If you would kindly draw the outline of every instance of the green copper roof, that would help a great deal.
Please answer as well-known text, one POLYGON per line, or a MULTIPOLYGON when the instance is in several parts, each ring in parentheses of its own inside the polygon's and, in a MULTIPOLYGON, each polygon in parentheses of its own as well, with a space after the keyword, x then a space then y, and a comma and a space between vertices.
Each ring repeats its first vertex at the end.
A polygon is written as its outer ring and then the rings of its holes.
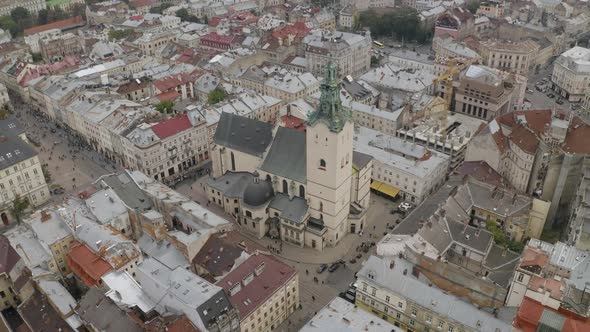
POLYGON ((320 88, 321 92, 320 103, 318 109, 311 113, 308 117, 308 126, 312 126, 320 121, 324 122, 333 132, 340 132, 347 121, 351 119, 351 115, 349 111, 344 110, 340 98, 340 83, 338 78, 336 65, 332 62, 327 65, 324 83, 322 83, 320 88))

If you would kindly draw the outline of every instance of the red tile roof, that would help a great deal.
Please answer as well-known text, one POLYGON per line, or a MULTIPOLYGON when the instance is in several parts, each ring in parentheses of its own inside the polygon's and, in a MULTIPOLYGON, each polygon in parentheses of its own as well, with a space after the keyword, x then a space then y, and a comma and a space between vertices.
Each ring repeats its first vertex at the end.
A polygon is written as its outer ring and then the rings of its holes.
POLYGON ((69 268, 89 287, 98 286, 98 282, 102 276, 112 269, 110 264, 90 250, 87 246, 76 241, 71 244, 71 250, 67 257, 67 261, 69 268))
POLYGON ((195 74, 188 74, 184 73, 182 74, 173 75, 162 79, 158 80, 153 83, 155 88, 162 92, 166 92, 169 90, 174 89, 179 86, 186 84, 190 82, 193 82, 200 76, 195 74))
POLYGON ((526 152, 530 154, 535 154, 537 150, 539 144, 539 140, 538 136, 526 127, 520 125, 514 129, 511 133, 509 137, 510 142, 515 144, 521 149, 526 152))
POLYGON ((494 185, 494 186, 505 187, 504 181, 502 176, 492 168, 484 161, 464 161, 454 172, 458 175, 463 177, 470 176, 478 181, 494 185))
MULTIPOLYGON (((236 260, 245 252, 252 255, 256 250, 265 250, 262 246, 246 238, 236 231, 227 232, 211 235, 205 244, 193 259, 192 263, 200 266, 208 272, 213 280, 209 280, 215 282, 217 277, 221 277, 230 271, 234 266, 236 260)), ((204 277, 208 279, 209 275, 204 277)))
POLYGON ((182 114, 178 116, 161 122, 151 127, 152 131, 161 139, 171 136, 188 129, 192 127, 192 125, 187 115, 186 114, 182 114))
POLYGON ((281 115, 281 120, 284 124, 284 127, 298 130, 299 131, 305 131, 306 129, 305 121, 297 117, 290 115, 283 115, 282 117, 281 115))
POLYGON ((86 22, 84 21, 82 16, 77 16, 70 18, 53 22, 48 24, 37 26, 24 30, 24 35, 27 36, 53 29, 62 29, 60 30, 68 29, 85 25, 86 22))
POLYGON ((278 29, 271 34, 275 38, 285 38, 290 35, 292 35, 296 38, 302 38, 306 36, 312 30, 303 22, 298 22, 293 24, 287 25, 282 28, 278 29))
POLYGON ((4 273, 8 274, 20 259, 20 257, 18 254, 10 244, 7 238, 3 236, 0 236, 0 274, 4 273))
POLYGON ((558 312, 550 308, 543 306, 541 303, 527 297, 526 296, 520 306, 514 321, 513 326, 520 329, 523 332, 535 332, 539 324, 539 321, 545 310, 556 312, 562 316, 566 316, 561 331, 564 332, 590 331, 590 321, 586 318, 584 318, 570 312, 565 312, 561 310, 558 312))
POLYGON ((156 96, 160 101, 173 101, 177 99, 177 98, 181 96, 182 95, 175 90, 171 90, 160 94, 156 96))
POLYGON ((267 301, 269 297, 293 278, 297 273, 295 269, 280 261, 274 256, 260 253, 250 257, 227 275, 221 280, 216 283, 216 285, 222 287, 228 296, 234 308, 238 309, 242 321, 258 307, 267 301), (241 283, 241 289, 232 296, 230 290, 233 286, 241 283), (246 285, 242 282, 249 274, 254 274, 253 279, 246 285), (256 275, 255 270, 264 264, 261 274, 256 275))

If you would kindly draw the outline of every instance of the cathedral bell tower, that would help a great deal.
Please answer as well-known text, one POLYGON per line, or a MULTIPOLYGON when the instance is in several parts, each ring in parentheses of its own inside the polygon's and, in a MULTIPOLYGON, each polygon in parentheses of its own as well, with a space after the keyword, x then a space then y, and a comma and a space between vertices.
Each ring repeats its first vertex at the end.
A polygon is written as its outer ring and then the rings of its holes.
POLYGON ((317 110, 308 115, 308 120, 306 133, 307 187, 310 214, 316 224, 322 224, 326 230, 323 236, 323 243, 330 246, 337 244, 348 232, 348 219, 350 199, 354 125, 351 119, 351 113, 343 109, 340 98, 340 84, 335 63, 329 63, 327 68, 324 80, 320 88, 321 92, 320 104, 317 110))

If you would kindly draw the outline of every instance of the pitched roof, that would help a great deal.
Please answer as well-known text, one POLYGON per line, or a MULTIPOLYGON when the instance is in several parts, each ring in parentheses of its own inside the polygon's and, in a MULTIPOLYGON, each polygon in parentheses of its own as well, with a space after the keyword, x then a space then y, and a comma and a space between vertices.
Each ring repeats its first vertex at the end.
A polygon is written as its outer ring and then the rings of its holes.
POLYGON ((70 18, 53 22, 48 24, 37 26, 24 30, 24 35, 27 36, 53 29, 58 29, 63 30, 81 26, 85 25, 86 22, 84 21, 82 16, 76 16, 70 18))
POLYGON ((92 286, 82 298, 76 311, 83 321, 99 330, 106 331, 114 331, 137 332, 143 331, 139 325, 124 311, 120 308, 98 288, 92 286))
POLYGON ((306 158, 306 133, 293 129, 283 127, 279 127, 276 133, 273 143, 260 168, 263 171, 302 183, 306 183, 306 173, 307 169, 306 158))
POLYGON ((170 136, 176 135, 178 133, 193 127, 186 113, 173 118, 163 121, 151 127, 152 130, 160 139, 164 139, 170 136))
POLYGON ((218 145, 222 146, 252 155, 261 157, 264 152, 272 141, 272 124, 267 123, 233 114, 222 112, 214 137, 214 142, 218 145))
POLYGON ((223 233, 217 233, 210 236, 201 249, 193 259, 193 264, 198 264, 208 271, 214 277, 219 277, 230 271, 234 266, 236 259, 240 257, 243 252, 251 254, 256 250, 265 249, 249 239, 244 237, 237 231, 231 231, 223 233))
POLYGON ((44 296, 36 290, 33 295, 18 307, 18 312, 22 318, 31 329, 33 331, 51 331, 74 332, 74 331, 53 307, 49 302, 46 296, 44 296))
POLYGON ((20 257, 18 254, 10 244, 9 240, 4 236, 0 234, 0 274, 4 273, 8 274, 20 259, 20 257))
MULTIPOLYGON (((103 259, 95 254, 85 245, 78 242, 73 242, 71 246, 71 250, 68 256, 68 262, 72 261, 84 271, 78 271, 78 269, 70 264, 69 264, 73 271, 80 276, 88 275, 95 281, 100 279, 105 274, 113 268, 103 259)), ((90 287, 94 286, 93 281, 82 278, 86 285, 90 287)))
POLYGON ((492 185, 497 186, 506 186, 501 175, 492 168, 484 161, 464 161, 459 167, 455 169, 454 173, 463 177, 470 176, 478 181, 492 185))
POLYGON ((268 300, 269 297, 282 287, 297 274, 296 270, 271 255, 262 254, 258 254, 250 257, 227 275, 216 284, 224 289, 228 296, 232 306, 238 310, 242 320, 268 300), (243 281, 252 274, 252 280, 246 283, 243 281), (239 290, 235 291, 238 286, 239 290))

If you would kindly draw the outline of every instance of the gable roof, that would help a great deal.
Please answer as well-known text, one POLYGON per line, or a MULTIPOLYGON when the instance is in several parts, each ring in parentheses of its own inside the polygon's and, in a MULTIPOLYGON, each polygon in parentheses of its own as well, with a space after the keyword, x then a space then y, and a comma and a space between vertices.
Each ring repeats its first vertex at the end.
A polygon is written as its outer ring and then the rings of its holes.
POLYGON ((275 136, 273 143, 260 168, 263 171, 302 183, 306 183, 306 133, 293 129, 283 127, 279 127, 275 136))
POLYGON ((271 124, 256 120, 229 113, 222 112, 214 137, 214 142, 218 145, 222 146, 252 155, 262 157, 263 153, 272 142, 272 132, 273 126, 271 124))

